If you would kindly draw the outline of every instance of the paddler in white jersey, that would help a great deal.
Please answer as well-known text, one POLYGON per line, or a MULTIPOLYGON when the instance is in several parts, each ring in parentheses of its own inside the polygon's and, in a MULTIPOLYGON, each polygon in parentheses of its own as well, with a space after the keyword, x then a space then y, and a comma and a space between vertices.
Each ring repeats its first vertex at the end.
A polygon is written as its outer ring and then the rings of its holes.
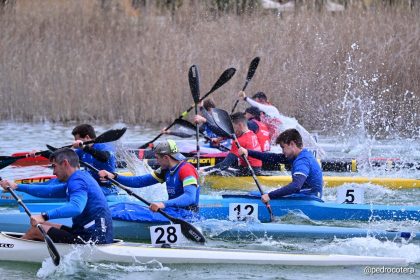
POLYGON ((280 133, 288 129, 295 128, 299 132, 302 137, 304 147, 310 150, 316 151, 316 158, 322 158, 325 156, 325 152, 318 144, 315 140, 313 136, 302 126, 298 122, 295 118, 288 117, 280 114, 277 108, 268 102, 267 96, 262 92, 258 92, 251 98, 247 97, 245 91, 240 91, 238 94, 240 98, 248 102, 252 106, 256 107, 265 114, 261 117, 261 121, 269 128, 271 141, 273 142, 277 138, 280 133))

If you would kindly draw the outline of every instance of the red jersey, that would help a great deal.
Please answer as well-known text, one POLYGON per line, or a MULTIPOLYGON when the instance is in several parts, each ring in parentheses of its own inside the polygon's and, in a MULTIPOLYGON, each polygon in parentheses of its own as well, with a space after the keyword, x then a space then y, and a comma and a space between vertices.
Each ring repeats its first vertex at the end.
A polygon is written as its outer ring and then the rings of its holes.
MULTIPOLYGON (((255 133, 250 130, 247 132, 242 134, 238 139, 240 146, 248 150, 252 150, 261 151, 261 148, 257 137, 255 133)), ((240 165, 244 167, 248 167, 245 161, 240 157, 238 153, 238 149, 235 143, 232 143, 232 147, 230 151, 233 155, 234 154, 240 158, 240 165)), ((249 161, 251 166, 254 167, 262 167, 262 161, 251 157, 248 157, 248 161, 249 161)))
POLYGON ((261 149, 262 152, 269 151, 271 147, 270 141, 271 142, 270 134, 269 130, 265 124, 255 119, 251 120, 254 121, 258 126, 258 130, 256 134, 258 141, 260 145, 261 149))

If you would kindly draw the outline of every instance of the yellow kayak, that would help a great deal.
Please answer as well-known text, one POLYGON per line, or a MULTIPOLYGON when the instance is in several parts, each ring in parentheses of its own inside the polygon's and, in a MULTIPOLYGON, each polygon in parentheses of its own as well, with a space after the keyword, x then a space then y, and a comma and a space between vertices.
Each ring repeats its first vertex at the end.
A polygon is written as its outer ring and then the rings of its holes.
MULTIPOLYGON (((324 176, 324 187, 336 187, 347 183, 354 184, 364 184, 369 183, 392 189, 399 189, 420 188, 420 179, 392 178, 380 178, 358 177, 353 177, 349 176, 345 177, 339 176, 324 176)), ((205 184, 215 189, 245 190, 254 190, 256 187, 255 182, 251 176, 236 177, 228 176, 206 175, 204 179, 205 184)), ((261 185, 272 188, 275 187, 281 187, 291 182, 291 175, 287 176, 258 176, 258 179, 261 185)))

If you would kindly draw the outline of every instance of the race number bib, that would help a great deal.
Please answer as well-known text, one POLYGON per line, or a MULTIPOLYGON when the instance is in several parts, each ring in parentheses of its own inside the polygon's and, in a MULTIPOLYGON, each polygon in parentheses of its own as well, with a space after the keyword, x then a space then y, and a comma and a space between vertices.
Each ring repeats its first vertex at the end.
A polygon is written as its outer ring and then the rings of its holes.
POLYGON ((242 221, 248 219, 253 219, 258 220, 258 204, 240 203, 230 203, 229 206, 229 220, 234 221, 242 221))
POLYGON ((364 189, 360 188, 348 187, 342 187, 344 188, 339 188, 337 191, 337 197, 336 202, 338 203, 351 204, 363 204, 364 202, 364 189))
POLYGON ((181 243, 185 243, 187 241, 183 234, 182 234, 180 225, 178 224, 171 224, 169 225, 164 225, 154 226, 150 227, 151 243, 155 246, 160 246, 164 244, 169 244, 169 245, 181 243))

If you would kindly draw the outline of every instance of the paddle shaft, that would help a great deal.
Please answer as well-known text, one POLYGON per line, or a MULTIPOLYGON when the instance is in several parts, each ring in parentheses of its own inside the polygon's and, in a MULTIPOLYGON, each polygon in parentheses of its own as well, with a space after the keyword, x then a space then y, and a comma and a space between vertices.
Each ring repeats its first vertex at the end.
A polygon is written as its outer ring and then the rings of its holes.
MULTIPOLYGON (((250 171, 254 181, 256 184, 262 196, 264 193, 252 167, 249 162, 246 156, 245 155, 241 155, 242 158, 246 163, 249 170, 250 171)), ((265 202, 265 204, 270 214, 270 218, 272 222, 273 219, 273 214, 271 206, 269 203, 270 202, 265 202)), ((241 147, 235 134, 232 135, 236 146, 237 146, 238 149, 241 148, 241 147)))
MULTIPOLYGON (((60 261, 60 256, 53 242, 49 236, 47 234, 41 224, 37 224, 36 226, 43 236, 45 241, 46 242, 49 253, 55 265, 58 266, 60 261)), ((32 215, 28 208, 27 207, 23 202, 17 195, 11 187, 7 187, 7 189, 16 200, 17 201, 19 205, 21 205, 28 216, 31 217, 32 215)))
MULTIPOLYGON (((181 223, 181 229, 184 234, 189 239, 197 242, 204 243, 205 239, 203 235, 191 224, 184 220, 179 219, 172 216, 167 213, 161 209, 158 209, 157 213, 158 212, 169 220, 173 223, 181 223)), ((118 187, 122 189, 127 192, 131 196, 136 198, 144 203, 150 207, 151 203, 142 197, 133 192, 131 189, 125 186, 118 182, 114 179, 107 177, 108 180, 118 187)), ((79 160, 80 164, 81 164, 94 171, 99 173, 99 170, 88 163, 79 160)))

